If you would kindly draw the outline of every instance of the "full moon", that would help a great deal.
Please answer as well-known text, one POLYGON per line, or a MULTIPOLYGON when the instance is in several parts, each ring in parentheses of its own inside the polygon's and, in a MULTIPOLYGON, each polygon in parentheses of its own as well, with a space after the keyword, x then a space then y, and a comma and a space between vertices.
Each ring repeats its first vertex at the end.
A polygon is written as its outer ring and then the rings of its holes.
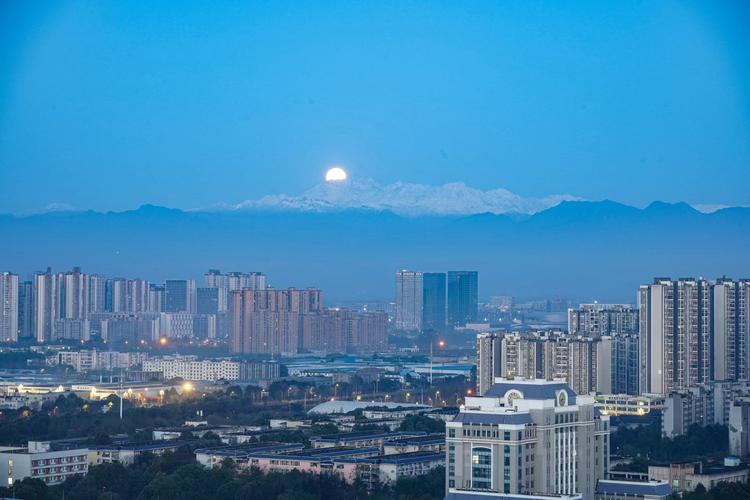
POLYGON ((338 167, 331 167, 326 173, 325 178, 326 182, 341 182, 347 180, 347 175, 346 171, 342 168, 338 167))

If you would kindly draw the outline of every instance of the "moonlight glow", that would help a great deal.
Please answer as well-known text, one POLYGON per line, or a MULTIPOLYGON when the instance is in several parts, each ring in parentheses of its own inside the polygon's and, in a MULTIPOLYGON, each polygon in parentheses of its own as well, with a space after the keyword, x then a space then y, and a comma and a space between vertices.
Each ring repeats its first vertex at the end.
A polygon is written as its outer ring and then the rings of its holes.
POLYGON ((347 180, 347 175, 346 171, 342 168, 338 167, 334 167, 327 170, 325 178, 326 182, 341 182, 347 180))

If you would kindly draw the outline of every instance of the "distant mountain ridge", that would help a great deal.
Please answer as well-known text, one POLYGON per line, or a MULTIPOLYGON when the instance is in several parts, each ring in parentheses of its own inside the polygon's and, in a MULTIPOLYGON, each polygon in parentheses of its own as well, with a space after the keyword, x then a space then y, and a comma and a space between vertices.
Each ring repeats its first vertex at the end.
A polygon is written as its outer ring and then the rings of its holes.
POLYGON ((534 214, 492 213, 402 216, 390 210, 360 209, 317 211, 262 209, 211 211, 187 211, 149 205, 121 212, 63 211, 24 216, 0 215, 0 229, 7 244, 0 246, 0 269, 26 274, 50 265, 59 270, 81 265, 85 270, 113 276, 143 277, 155 281, 179 277, 200 277, 206 269, 263 270, 275 286, 320 286, 330 299, 387 299, 393 296, 393 273, 402 267, 420 270, 476 269, 480 272, 480 296, 512 294, 528 297, 562 295, 575 298, 634 302, 637 286, 657 276, 719 276, 750 277, 750 208, 726 208, 705 214, 684 203, 673 204, 656 202, 642 209, 607 200, 603 201, 565 201, 534 214))
POLYGON ((313 211, 335 211, 353 209, 388 210, 401 215, 417 216, 422 215, 465 215, 486 212, 498 214, 507 213, 532 214, 556 205, 562 201, 579 200, 580 198, 570 195, 555 195, 538 198, 523 197, 503 188, 483 190, 470 187, 461 182, 448 183, 440 186, 400 182, 382 185, 371 179, 319 184, 299 196, 279 195, 269 195, 256 200, 249 200, 233 205, 223 204, 213 208, 227 210, 245 210, 249 209, 313 211))

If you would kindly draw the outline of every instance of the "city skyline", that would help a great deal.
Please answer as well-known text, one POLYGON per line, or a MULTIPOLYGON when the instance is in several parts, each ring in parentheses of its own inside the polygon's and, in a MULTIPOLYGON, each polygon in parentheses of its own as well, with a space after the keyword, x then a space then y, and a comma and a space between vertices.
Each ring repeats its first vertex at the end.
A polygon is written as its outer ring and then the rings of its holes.
POLYGON ((746 0, 638 0, 627 2, 524 0, 357 2, 233 1, 127 2, 6 0, 0 3, 0 476, 0 497, 27 500, 151 499, 526 500, 697 500, 750 497, 750 53, 750 3, 746 0))

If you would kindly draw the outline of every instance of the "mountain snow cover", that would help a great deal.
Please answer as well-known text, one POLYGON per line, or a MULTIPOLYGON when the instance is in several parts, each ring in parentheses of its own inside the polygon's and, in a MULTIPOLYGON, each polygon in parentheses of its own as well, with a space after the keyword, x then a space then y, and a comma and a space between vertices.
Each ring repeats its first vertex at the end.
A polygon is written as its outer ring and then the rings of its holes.
POLYGON ((497 214, 509 213, 532 214, 554 206, 564 201, 581 200, 571 195, 554 195, 541 198, 528 198, 520 196, 505 189, 482 190, 470 187, 461 182, 450 183, 439 186, 398 182, 386 185, 382 185, 371 179, 320 184, 297 196, 291 196, 284 194, 265 196, 256 200, 249 200, 233 205, 219 207, 236 210, 261 209, 303 211, 330 211, 351 209, 387 210, 398 214, 415 216, 422 215, 467 215, 487 212, 497 214))

